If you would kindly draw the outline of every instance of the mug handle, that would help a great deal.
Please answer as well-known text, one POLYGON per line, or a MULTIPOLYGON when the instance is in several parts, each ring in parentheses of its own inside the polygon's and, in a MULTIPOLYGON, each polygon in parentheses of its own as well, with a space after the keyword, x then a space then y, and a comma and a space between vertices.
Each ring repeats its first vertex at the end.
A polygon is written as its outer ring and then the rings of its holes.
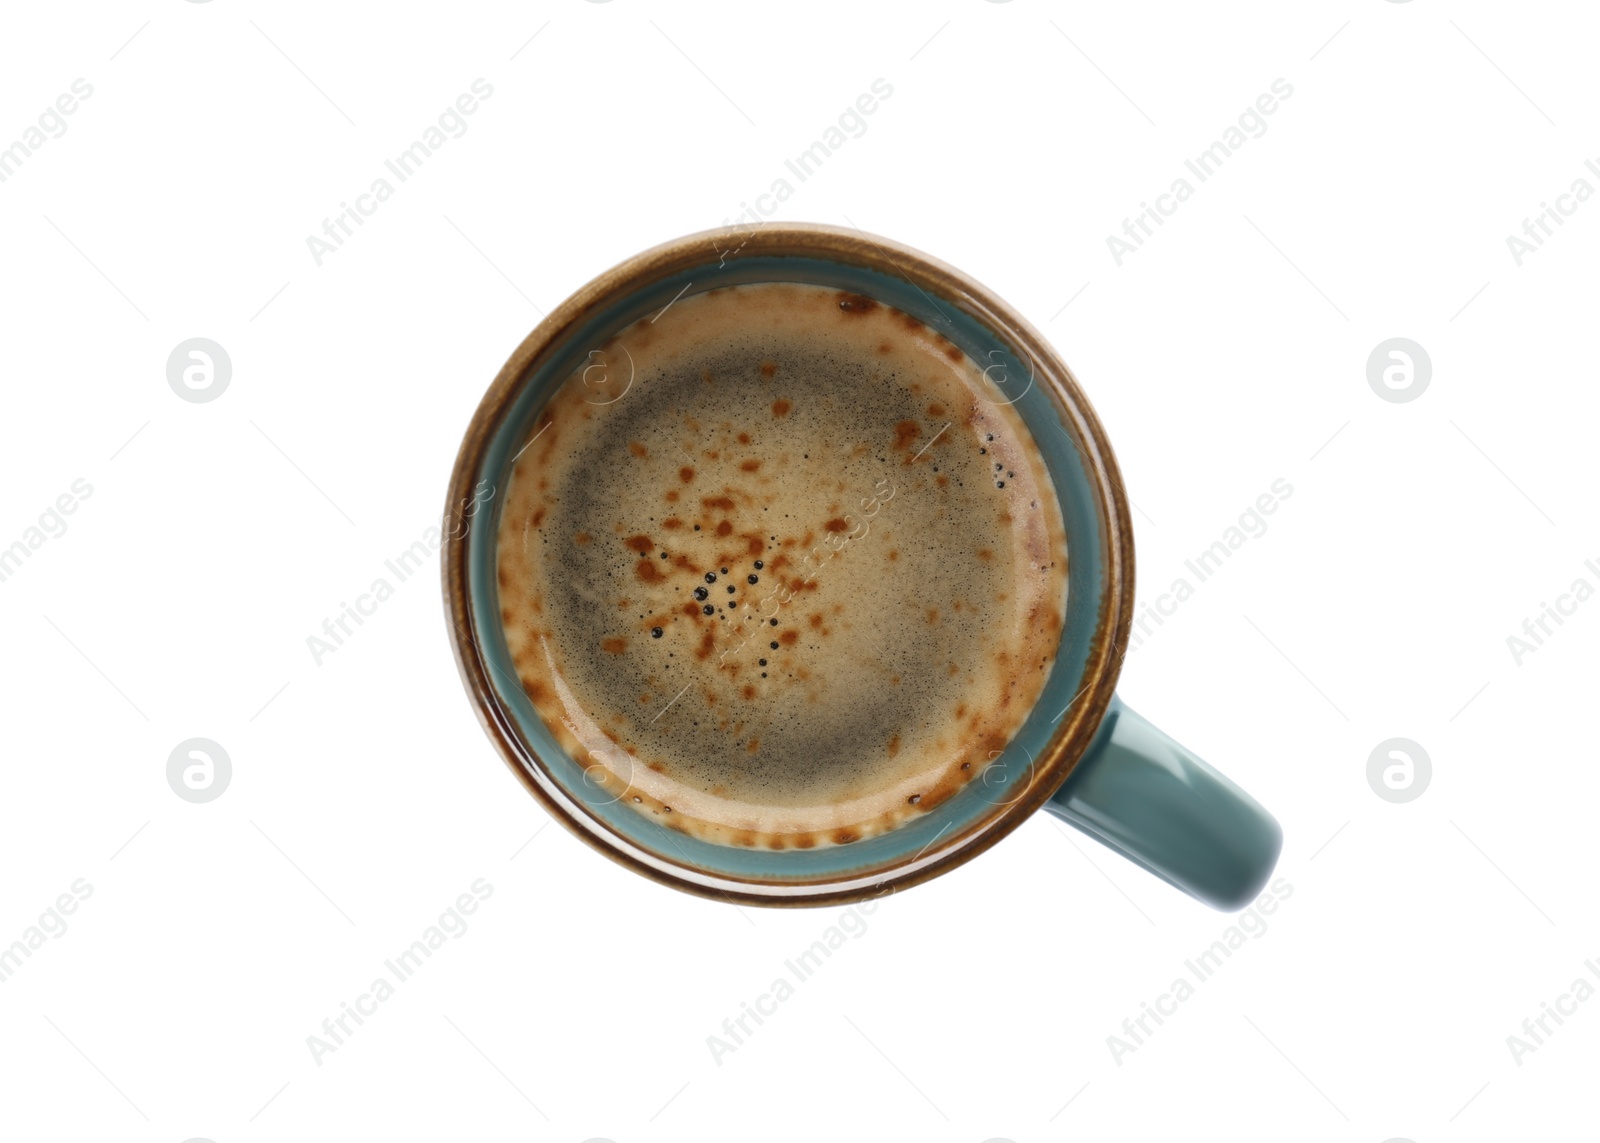
POLYGON ((1045 809, 1191 896, 1219 910, 1236 911, 1248 904, 1265 887, 1282 848, 1282 831, 1275 818, 1239 787, 1114 697, 1092 743, 1060 789, 1045 804, 1045 809))

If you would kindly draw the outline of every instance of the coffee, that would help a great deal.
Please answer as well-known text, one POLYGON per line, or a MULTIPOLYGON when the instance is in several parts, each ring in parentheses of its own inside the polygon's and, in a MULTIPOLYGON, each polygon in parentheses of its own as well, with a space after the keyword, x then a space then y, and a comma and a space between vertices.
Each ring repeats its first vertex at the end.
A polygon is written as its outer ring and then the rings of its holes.
POLYGON ((778 849, 848 843, 897 827, 951 797, 982 773, 1020 726, 1046 683, 1061 633, 1068 565, 1060 509, 1037 448, 1014 408, 960 348, 912 316, 866 297, 808 285, 777 283, 723 288, 681 298, 589 354, 527 431, 504 495, 496 555, 504 637, 526 693, 561 746, 588 769, 587 782, 659 822, 711 842, 778 849))

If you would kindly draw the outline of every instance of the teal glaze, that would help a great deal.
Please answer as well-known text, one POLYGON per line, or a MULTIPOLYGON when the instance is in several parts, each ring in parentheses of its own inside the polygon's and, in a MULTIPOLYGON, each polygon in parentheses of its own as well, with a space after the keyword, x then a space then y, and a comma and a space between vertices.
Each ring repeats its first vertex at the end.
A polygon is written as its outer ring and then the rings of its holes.
POLYGON ((1092 745, 1045 809, 1192 896, 1221 910, 1236 911, 1254 899, 1269 879, 1282 846, 1282 832, 1277 822, 1247 793, 1125 705, 1114 697, 1092 745))
MULTIPOLYGON (((488 488, 503 488, 512 460, 550 394, 582 361, 625 325, 662 309, 686 288, 695 293, 721 286, 771 281, 808 282, 872 296, 920 319, 955 342, 975 360, 1006 368, 991 375, 1022 379, 1005 390, 1029 427, 1050 472, 1062 508, 1070 560, 1064 633, 1050 677, 1032 713, 1004 752, 969 786, 928 814, 888 833, 844 846, 775 851, 716 846, 660 825, 584 780, 583 767, 559 748, 520 686, 501 632, 494 549, 503 497, 496 495, 468 532, 468 597, 481 656, 499 703, 544 771, 604 827, 658 856, 722 876, 807 886, 891 872, 948 834, 955 836, 992 818, 995 807, 1019 798, 1062 716, 1083 689, 1101 602, 1108 589, 1104 536, 1092 475, 1084 470, 1084 452, 1004 338, 947 301, 941 305, 901 276, 820 258, 764 255, 734 258, 663 278, 595 312, 561 338, 543 367, 530 371, 483 451, 478 477, 488 488)), ((1157 732, 1135 737, 1131 712, 1113 706, 1084 778, 1050 808, 1173 884, 1217 907, 1232 907, 1244 889, 1269 873, 1277 843, 1245 851, 1236 847, 1235 824, 1256 820, 1259 831, 1277 827, 1249 798, 1189 754, 1156 749, 1157 732), (1177 784, 1159 777, 1181 755, 1193 779, 1177 784), (1213 854, 1206 847, 1219 840, 1224 848, 1213 854), (1213 817, 1221 829, 1204 829, 1213 817)))

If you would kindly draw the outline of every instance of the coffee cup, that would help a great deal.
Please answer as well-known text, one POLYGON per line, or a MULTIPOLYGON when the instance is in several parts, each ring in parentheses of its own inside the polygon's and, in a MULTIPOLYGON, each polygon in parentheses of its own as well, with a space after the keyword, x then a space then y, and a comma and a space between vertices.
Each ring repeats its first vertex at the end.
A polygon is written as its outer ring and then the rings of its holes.
POLYGON ((1126 495, 1105 433, 1066 364, 1037 331, 992 292, 959 271, 898 243, 858 231, 811 224, 772 224, 694 234, 651 249, 606 272, 557 307, 522 343, 490 386, 467 430, 450 480, 442 556, 445 604, 457 667, 488 736, 516 776, 551 814, 606 856, 674 888, 737 903, 817 906, 859 900, 918 884, 975 857, 1038 811, 1054 814, 1191 896, 1219 909, 1239 909, 1260 893, 1282 848, 1280 826, 1253 798, 1124 704, 1114 691, 1134 620, 1133 542, 1126 495), (656 800, 639 812, 648 785, 576 748, 529 682, 528 651, 507 644, 506 571, 497 558, 497 538, 517 465, 562 386, 598 367, 595 405, 621 399, 632 379, 602 353, 622 332, 699 295, 776 283, 833 291, 848 314, 880 304, 981 370, 982 399, 1024 426, 1042 475, 1058 504, 1067 570, 1047 676, 1013 734, 982 753, 964 784, 873 831, 837 830, 832 845, 733 834, 733 841, 689 828, 656 800))

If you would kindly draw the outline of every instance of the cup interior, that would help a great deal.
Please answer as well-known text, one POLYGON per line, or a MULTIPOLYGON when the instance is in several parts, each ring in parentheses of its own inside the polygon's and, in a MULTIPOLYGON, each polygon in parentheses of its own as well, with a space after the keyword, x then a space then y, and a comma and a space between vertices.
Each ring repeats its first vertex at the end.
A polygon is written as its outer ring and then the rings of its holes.
POLYGON ((502 489, 531 426, 554 391, 618 331, 680 298, 722 286, 771 282, 802 282, 862 294, 913 315, 960 346, 987 374, 995 402, 1015 404, 1040 451, 1062 508, 1068 551, 1068 586, 1062 643, 1042 695, 1009 746, 957 795, 898 829, 853 843, 820 848, 775 850, 724 846, 697 840, 639 813, 585 775, 585 766, 559 747, 519 684, 501 629, 495 548, 502 497, 494 495, 446 549, 447 587, 452 558, 460 560, 462 598, 471 635, 456 651, 493 737, 532 790, 581 834, 642 871, 693 891, 777 903, 867 895, 892 875, 940 872, 951 856, 1048 798, 1071 768, 1110 697, 1108 646, 1119 644, 1115 587, 1132 552, 1117 548, 1122 488, 1095 421, 1062 367, 1031 331, 1008 330, 969 295, 931 281, 914 282, 887 250, 876 265, 837 256, 745 250, 729 257, 736 238, 719 243, 706 239, 703 259, 677 257, 630 273, 627 266, 599 279, 532 335, 485 401, 475 450, 470 430, 454 488, 502 489), (1091 722, 1073 751, 1065 739, 1087 716, 1091 722), (565 315, 561 329, 546 329, 565 315))

